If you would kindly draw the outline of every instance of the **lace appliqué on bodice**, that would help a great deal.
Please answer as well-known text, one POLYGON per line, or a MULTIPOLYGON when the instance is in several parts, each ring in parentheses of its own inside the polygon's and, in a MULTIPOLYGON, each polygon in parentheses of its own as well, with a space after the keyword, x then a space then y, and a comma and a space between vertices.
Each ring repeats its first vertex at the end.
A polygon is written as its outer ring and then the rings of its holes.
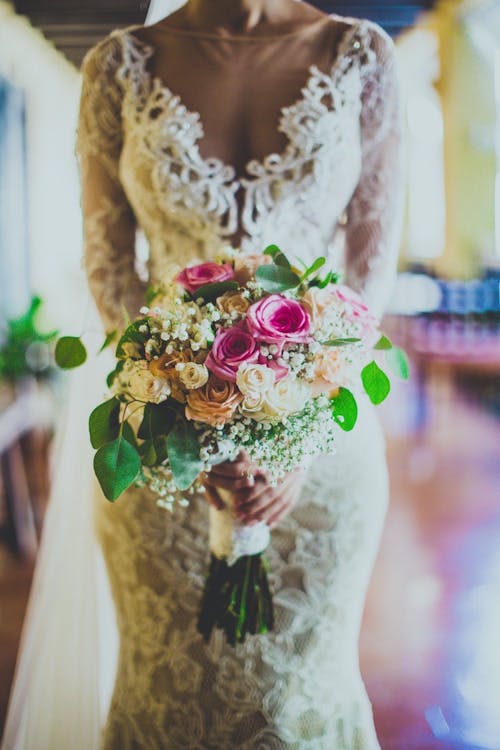
MULTIPOLYGON (((374 286, 372 297, 383 297, 388 284, 381 278, 372 286, 370 276, 382 265, 377 260, 384 256, 391 271, 398 236, 397 205, 402 196, 397 184, 400 164, 397 91, 391 40, 376 26, 363 20, 346 27, 330 71, 324 72, 312 65, 299 98, 294 104, 282 108, 279 129, 288 139, 283 152, 248 162, 245 176, 236 178, 234 167, 217 158, 202 158, 198 145, 204 134, 199 114, 188 110, 177 95, 147 69, 155 50, 134 35, 134 28, 116 31, 91 51, 84 62, 84 86, 78 143, 82 169, 104 170, 105 176, 116 181, 137 221, 146 234, 150 249, 150 278, 157 282, 170 264, 190 258, 210 258, 242 231, 240 246, 243 252, 259 252, 269 243, 281 244, 290 254, 307 261, 326 254, 330 266, 346 272, 347 280, 358 289, 374 286), (346 240, 345 258, 335 242, 340 224, 346 240)), ((105 265, 104 253, 93 250, 86 253, 91 286, 97 265, 105 265)), ((119 243, 121 254, 133 259, 133 240, 130 235, 119 243)), ((99 187, 100 175, 89 174, 86 183, 99 187)), ((129 261, 124 288, 131 282, 134 263, 129 261)), ((103 292, 96 280, 92 287, 99 302, 103 292)))

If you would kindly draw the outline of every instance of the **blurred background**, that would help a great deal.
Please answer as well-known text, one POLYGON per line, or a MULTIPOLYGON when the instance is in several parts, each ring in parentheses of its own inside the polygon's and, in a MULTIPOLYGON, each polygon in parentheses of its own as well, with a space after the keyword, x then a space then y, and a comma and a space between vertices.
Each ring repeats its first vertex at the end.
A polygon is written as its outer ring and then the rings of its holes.
MULTIPOLYGON (((362 669, 373 704, 383 750, 471 749, 500 750, 500 0, 447 0, 411 2, 363 0, 359 2, 316 2, 324 11, 373 19, 396 39, 401 72, 406 130, 406 219, 398 276, 384 328, 409 353, 412 369, 411 382, 398 384, 382 411, 392 480, 391 506, 367 604, 361 642, 362 669)), ((84 53, 113 28, 144 22, 148 0, 19 0, 13 4, 0 1, 0 730, 4 716, 24 613, 50 486, 51 446, 65 392, 65 379, 56 373, 51 362, 55 330, 78 335, 82 330, 89 302, 81 266, 82 234, 74 143, 80 82, 79 66, 84 53)))

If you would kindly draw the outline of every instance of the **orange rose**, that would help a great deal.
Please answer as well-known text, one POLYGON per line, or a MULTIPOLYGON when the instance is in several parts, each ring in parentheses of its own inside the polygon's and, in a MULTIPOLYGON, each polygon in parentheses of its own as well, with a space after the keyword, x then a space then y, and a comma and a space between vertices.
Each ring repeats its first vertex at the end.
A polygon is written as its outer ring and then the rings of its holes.
POLYGON ((174 399, 182 403, 186 402, 186 397, 184 392, 185 388, 182 386, 176 366, 179 363, 185 363, 193 360, 192 351, 186 350, 184 351, 175 351, 171 353, 165 353, 158 358, 150 361, 149 368, 153 375, 158 378, 165 378, 169 382, 171 390, 171 394, 174 399))
POLYGON ((185 413, 188 419, 206 423, 212 426, 219 426, 231 419, 243 397, 236 387, 234 383, 211 376, 205 386, 190 392, 187 396, 187 403, 185 413))

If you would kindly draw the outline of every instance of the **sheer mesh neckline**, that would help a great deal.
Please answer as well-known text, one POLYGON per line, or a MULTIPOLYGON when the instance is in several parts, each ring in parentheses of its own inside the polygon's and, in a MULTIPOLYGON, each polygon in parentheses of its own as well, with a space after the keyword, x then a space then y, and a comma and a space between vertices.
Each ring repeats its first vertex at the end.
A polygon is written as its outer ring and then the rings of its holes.
MULTIPOLYGON (((287 139, 286 144, 280 153, 272 152, 261 158, 252 158, 246 162, 241 176, 237 175, 235 166, 216 156, 205 156, 201 154, 200 143, 205 135, 201 113, 185 106, 180 96, 171 90, 162 77, 147 69, 147 61, 155 55, 155 47, 136 36, 134 32, 143 27, 138 24, 123 29, 115 30, 111 35, 117 35, 134 45, 142 56, 142 72, 148 92, 158 91, 169 99, 175 99, 183 109, 187 120, 197 122, 199 130, 194 146, 199 162, 209 167, 215 167, 219 170, 224 170, 229 177, 236 191, 247 185, 252 174, 259 174, 266 170, 267 165, 274 160, 283 161, 296 146, 289 134, 286 122, 288 117, 307 105, 307 93, 314 89, 319 78, 325 76, 314 63, 308 67, 305 81, 300 94, 295 101, 281 107, 277 127, 278 131, 284 133, 287 139)), ((344 72, 344 61, 353 37, 361 25, 361 21, 355 20, 342 31, 328 74, 333 80, 344 72)))
POLYGON ((157 30, 163 33, 171 33, 177 35, 212 39, 223 42, 227 41, 234 42, 254 42, 265 41, 270 42, 274 40, 279 41, 304 34, 322 25, 331 20, 331 15, 325 15, 306 25, 292 31, 275 34, 254 34, 248 33, 220 34, 200 29, 189 29, 166 25, 164 26, 157 26, 157 30))

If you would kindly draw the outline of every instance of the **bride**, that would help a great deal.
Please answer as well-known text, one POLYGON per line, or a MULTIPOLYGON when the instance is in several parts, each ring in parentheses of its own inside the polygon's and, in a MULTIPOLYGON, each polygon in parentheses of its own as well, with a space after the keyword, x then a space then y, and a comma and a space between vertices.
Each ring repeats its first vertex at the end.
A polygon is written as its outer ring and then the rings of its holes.
MULTIPOLYGON (((345 434, 335 457, 325 456, 273 489, 261 473, 250 477, 245 457, 215 469, 206 481, 206 496, 217 506, 221 488, 233 494, 245 523, 263 519, 273 528, 269 556, 276 609, 276 630, 232 648, 218 632, 205 645, 195 626, 208 558, 206 497, 196 496, 187 508, 177 506, 172 515, 158 507, 148 490, 132 489, 113 506, 95 490, 92 534, 85 497, 91 472, 87 452, 76 462, 74 448, 86 439, 84 422, 76 420, 60 451, 63 478, 56 479, 27 619, 3 746, 5 750, 179 749, 234 750, 377 750, 371 707, 359 671, 357 642, 365 595, 385 515, 388 492, 383 436, 371 406, 360 397, 361 414, 354 432, 345 434), (119 636, 118 664, 113 664, 113 638, 102 630, 107 621, 106 596, 91 540, 98 539, 106 567, 119 636), (112 679, 111 701, 105 694, 112 679)), ((402 209, 401 155, 397 81, 393 43, 378 26, 366 20, 325 15, 310 5, 289 0, 190 0, 186 6, 152 24, 115 30, 88 53, 84 61, 77 149, 81 170, 86 275, 106 330, 124 325, 124 312, 133 317, 141 306, 146 284, 136 271, 135 231, 140 226, 149 243, 148 281, 157 282, 173 264, 210 258, 227 244, 255 254, 272 242, 306 263, 321 254, 381 314, 395 273, 402 209)), ((91 376, 84 375, 70 401, 90 400, 91 376)))

